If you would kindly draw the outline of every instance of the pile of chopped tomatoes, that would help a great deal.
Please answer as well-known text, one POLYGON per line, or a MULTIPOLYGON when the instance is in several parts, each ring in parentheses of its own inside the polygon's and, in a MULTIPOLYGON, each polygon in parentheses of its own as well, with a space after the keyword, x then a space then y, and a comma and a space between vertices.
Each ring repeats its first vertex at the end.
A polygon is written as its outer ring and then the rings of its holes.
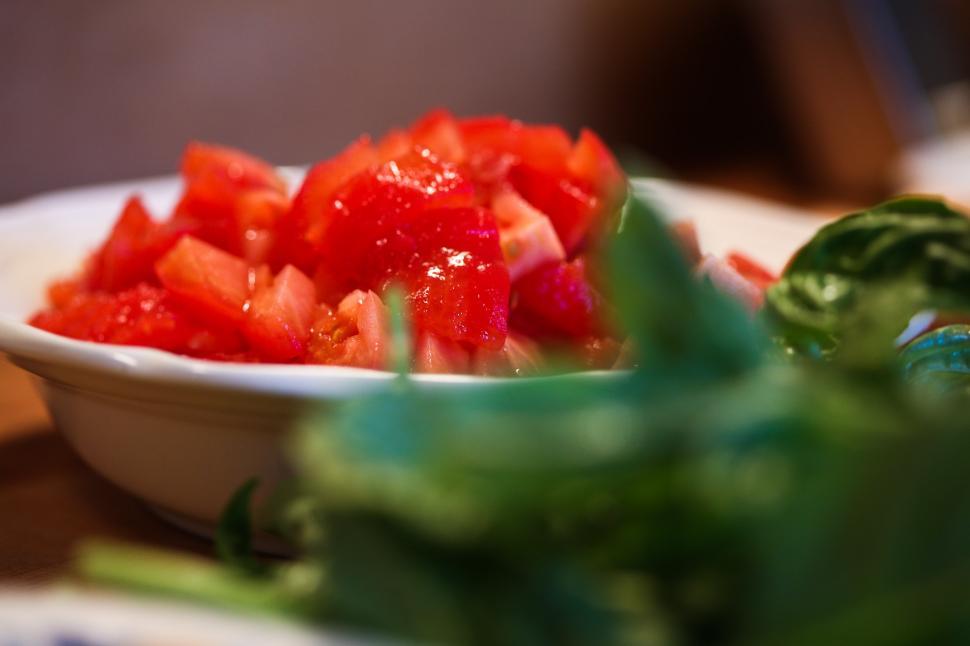
POLYGON ((442 110, 430 112, 406 130, 393 130, 377 142, 363 136, 337 155, 312 167, 293 197, 273 167, 238 150, 198 143, 188 145, 180 165, 185 191, 167 220, 154 219, 137 196, 130 198, 107 239, 76 276, 50 286, 48 307, 31 318, 32 325, 61 335, 98 342, 147 346, 200 358, 231 361, 330 364, 384 369, 388 361, 388 316, 384 300, 390 288, 402 290, 414 333, 414 370, 427 372, 522 373, 536 369, 546 348, 571 352, 591 367, 610 367, 620 350, 586 256, 625 199, 627 182, 613 155, 594 133, 584 129, 575 142, 561 127, 528 125, 502 116, 459 119, 442 110))

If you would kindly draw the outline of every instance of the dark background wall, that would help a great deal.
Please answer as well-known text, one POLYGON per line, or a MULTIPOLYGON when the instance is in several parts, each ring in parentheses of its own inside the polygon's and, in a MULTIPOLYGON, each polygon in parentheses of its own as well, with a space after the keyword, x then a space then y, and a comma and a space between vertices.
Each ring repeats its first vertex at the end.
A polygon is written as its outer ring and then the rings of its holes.
MULTIPOLYGON (((299 0, 0 0, 0 201, 62 186, 172 172, 185 141, 199 138, 238 146, 278 163, 305 163, 330 155, 362 131, 379 134, 391 126, 405 124, 430 107, 447 106, 460 115, 505 112, 525 120, 558 122, 573 130, 589 124, 615 144, 649 154, 661 166, 682 177, 705 179, 727 169, 755 165, 792 193, 870 190, 896 148, 872 83, 857 80, 868 69, 855 46, 844 5, 879 4, 879 0, 817 0, 787 3, 767 0, 299 0), (846 162, 846 132, 855 136, 846 162)), ((935 0, 948 5, 965 5, 964 0, 935 0)))
MULTIPOLYGON (((751 46, 730 3, 705 0, 678 2, 637 2, 582 0, 407 1, 219 0, 188 1, 128 0, 7 0, 0 4, 0 200, 52 187, 169 172, 186 140, 198 138, 233 144, 281 163, 305 163, 331 154, 361 131, 378 133, 395 124, 404 124, 431 106, 444 105, 461 114, 505 112, 527 120, 559 122, 574 130, 583 123, 599 128, 610 139, 646 148, 676 168, 704 161, 703 147, 724 159, 742 139, 739 133, 765 117, 749 111, 751 92, 738 92, 738 73, 724 70, 746 68, 751 46), (719 130, 734 141, 714 148, 719 130), (744 116, 742 127, 720 128, 739 115, 744 116)), ((757 85, 741 75, 745 89, 757 85)))

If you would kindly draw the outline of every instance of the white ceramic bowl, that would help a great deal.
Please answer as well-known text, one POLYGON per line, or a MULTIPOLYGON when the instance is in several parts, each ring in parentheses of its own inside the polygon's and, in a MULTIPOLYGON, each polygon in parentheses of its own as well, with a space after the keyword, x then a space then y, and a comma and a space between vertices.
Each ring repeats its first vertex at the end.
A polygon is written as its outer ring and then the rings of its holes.
MULTIPOLYGON (((38 376, 38 385, 57 426, 89 466, 117 485, 143 499, 167 517, 195 529, 213 521, 233 491, 249 477, 260 477, 264 494, 287 471, 282 449, 287 428, 312 402, 323 406, 387 386, 391 374, 341 367, 231 364, 190 359, 151 349, 86 343, 61 337, 29 327, 24 320, 43 304, 46 283, 75 271, 86 254, 105 237, 126 196, 137 191, 155 214, 168 214, 180 188, 175 177, 54 192, 0 208, 0 348, 16 364, 38 376)), ((636 181, 636 190, 656 200, 668 214, 695 220, 703 249, 719 254, 734 248, 748 253, 776 270, 819 225, 817 216, 727 193, 657 181, 636 181)), ((421 388, 465 388, 490 382, 477 376, 414 376, 421 388)), ((288 171, 297 180, 300 171, 288 171)))

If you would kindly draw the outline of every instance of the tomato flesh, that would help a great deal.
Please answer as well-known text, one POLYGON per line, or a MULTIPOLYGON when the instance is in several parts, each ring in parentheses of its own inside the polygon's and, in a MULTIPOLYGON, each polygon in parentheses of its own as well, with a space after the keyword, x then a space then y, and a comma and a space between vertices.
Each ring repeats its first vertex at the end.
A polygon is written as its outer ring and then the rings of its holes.
POLYGON ((276 277, 271 284, 256 290, 249 304, 246 321, 242 328, 244 336, 260 358, 267 361, 284 362, 302 357, 309 336, 316 306, 316 297, 314 284, 306 275, 291 265, 287 265, 276 277))
POLYGON ((567 161, 567 167, 576 179, 587 183, 606 205, 607 209, 619 208, 625 199, 627 188, 626 178, 618 162, 604 142, 591 130, 583 129, 567 161))
POLYGON ((170 228, 153 220, 138 196, 133 196, 126 203, 120 216, 104 244, 90 259, 87 272, 87 283, 91 289, 115 292, 130 288, 142 282, 155 282, 154 263, 177 241, 177 233, 170 228))
POLYGON ((361 173, 339 191, 317 224, 309 231, 308 238, 313 242, 334 289, 346 293, 356 288, 381 289, 400 267, 409 262, 414 252, 414 243, 406 229, 407 218, 410 213, 429 208, 471 204, 474 189, 457 167, 439 161, 430 153, 411 152, 406 156, 361 173))
POLYGON ((565 260, 566 252, 549 218, 543 213, 536 209, 514 191, 507 191, 493 197, 492 206, 499 228, 500 242, 504 259, 508 268, 510 279, 514 281, 538 267, 549 262, 565 260))
POLYGON ((277 229, 276 247, 273 251, 273 260, 276 265, 292 264, 306 272, 312 272, 319 261, 318 253, 307 236, 311 228, 319 223, 331 205, 335 191, 352 178, 369 167, 377 164, 378 155, 367 136, 357 140, 333 158, 319 163, 310 169, 293 201, 291 208, 280 217, 277 229))
POLYGON ((130 289, 113 294, 98 292, 77 294, 60 308, 42 311, 31 319, 31 324, 41 329, 76 339, 123 345, 143 346, 192 355, 206 355, 217 352, 235 352, 240 348, 238 336, 230 330, 220 330, 216 333, 191 317, 168 291, 162 288, 142 283, 130 289))
POLYGON ((600 216, 601 212, 599 199, 579 184, 567 178, 554 176, 527 165, 518 165, 511 170, 509 179, 513 187, 530 203, 549 217, 567 253, 571 254, 580 246, 587 233, 600 216))
POLYGON ((399 274, 406 288, 407 298, 416 326, 451 340, 465 342, 489 348, 501 347, 508 332, 509 274, 503 259, 494 215, 487 209, 475 207, 425 210, 410 219, 408 226, 414 248, 414 256, 399 274))
POLYGON ((376 369, 381 369, 387 366, 389 335, 387 324, 388 313, 381 299, 373 292, 356 290, 346 296, 335 310, 323 304, 318 310, 311 328, 307 354, 307 362, 334 365, 354 366, 376 369))
POLYGON ((250 295, 249 282, 249 267, 242 259, 191 236, 186 236, 167 254, 156 263, 155 268, 160 282, 190 310, 199 317, 219 324, 236 325, 246 319, 245 307, 250 295))
POLYGON ((588 280, 585 259, 578 258, 570 262, 548 263, 523 277, 515 284, 516 300, 515 316, 517 322, 536 335, 582 339, 605 335, 602 297, 588 280))

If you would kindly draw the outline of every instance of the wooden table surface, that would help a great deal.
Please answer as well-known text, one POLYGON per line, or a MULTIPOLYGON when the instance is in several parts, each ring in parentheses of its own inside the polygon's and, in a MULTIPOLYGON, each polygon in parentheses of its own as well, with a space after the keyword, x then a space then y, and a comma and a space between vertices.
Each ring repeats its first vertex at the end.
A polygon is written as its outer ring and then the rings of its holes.
POLYGON ((72 557, 79 541, 91 538, 120 540, 203 553, 212 553, 208 542, 185 533, 161 521, 143 505, 95 474, 75 454, 53 427, 27 374, 0 356, 0 587, 11 584, 30 585, 48 582, 70 575, 72 557))

